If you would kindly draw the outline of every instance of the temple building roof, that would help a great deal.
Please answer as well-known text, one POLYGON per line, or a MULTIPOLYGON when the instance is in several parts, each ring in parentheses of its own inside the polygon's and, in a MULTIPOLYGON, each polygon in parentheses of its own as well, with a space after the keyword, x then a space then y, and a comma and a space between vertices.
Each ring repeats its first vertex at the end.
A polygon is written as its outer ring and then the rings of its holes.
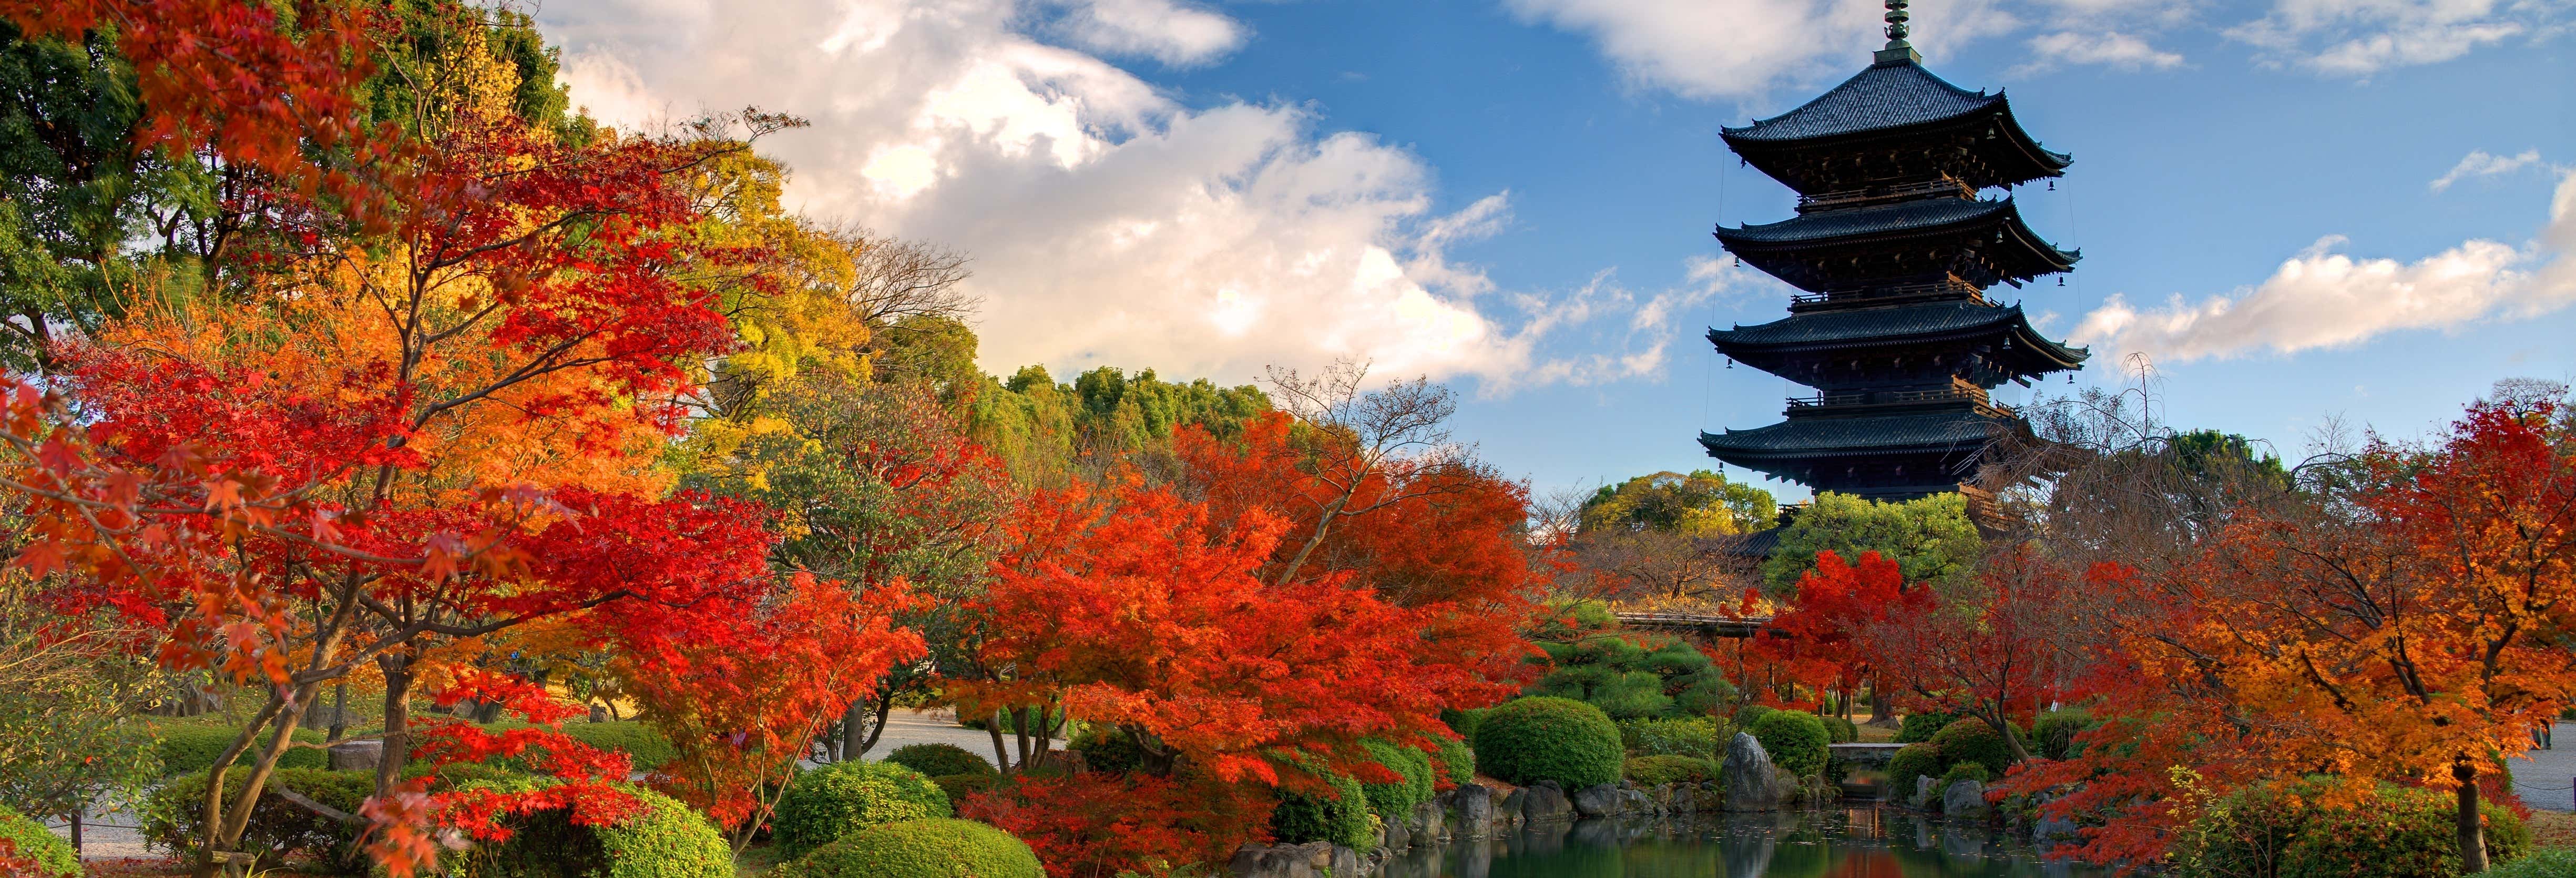
POLYGON ((2003 336, 2038 360, 2032 367, 2049 370, 2075 367, 2089 356, 2087 349, 2065 346, 2044 337, 2031 327, 2019 305, 1998 307, 1973 301, 1946 301, 1891 307, 1804 313, 1768 323, 1710 331, 1707 336, 1724 354, 1751 362, 1765 355, 1867 347, 1899 347, 1952 339, 2003 336))
MULTIPOLYGON (((1952 171, 1977 187, 2011 185, 2042 177, 2060 176, 2073 157, 2045 149, 2016 123, 2004 92, 1973 92, 1948 83, 1907 56, 1878 62, 1813 100, 1783 114, 1739 127, 1721 128, 1721 137, 1751 164, 1807 195, 1850 182, 1800 161, 1837 153, 1865 153, 1885 159, 1889 140, 1956 141, 1978 154, 1975 164, 1952 171)), ((1948 150, 1914 150, 1931 154, 1948 150)))
POLYGON ((2059 249, 2035 234, 2022 219, 2011 197, 1998 200, 1930 198, 1866 207, 1808 213, 1782 222, 1717 228, 1715 234, 1727 249, 1767 272, 1803 289, 1820 292, 1860 279, 1844 276, 1859 265, 1841 257, 1826 259, 1828 253, 1904 242, 1907 249, 1948 248, 1952 251, 1975 250, 1985 255, 1977 267, 1955 273, 1981 287, 2003 281, 2017 282, 2048 273, 2067 271, 2082 257, 2079 251, 2059 249))
POLYGON ((1750 468, 1769 470, 1763 462, 1861 455, 1876 456, 1905 451, 1945 452, 1978 450, 2004 432, 2023 429, 2019 420, 1970 409, 1948 410, 1865 416, 1795 418, 1765 427, 1700 434, 1700 442, 1712 456, 1750 468))

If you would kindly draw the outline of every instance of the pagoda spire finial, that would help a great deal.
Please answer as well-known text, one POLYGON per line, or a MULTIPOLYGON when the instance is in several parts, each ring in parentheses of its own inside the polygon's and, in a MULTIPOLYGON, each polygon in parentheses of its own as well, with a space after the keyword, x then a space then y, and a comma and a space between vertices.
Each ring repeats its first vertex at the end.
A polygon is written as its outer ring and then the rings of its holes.
POLYGON ((1874 64, 1909 63, 1920 63, 1921 57, 1908 43, 1910 15, 1908 11, 1909 0, 1885 0, 1884 31, 1889 40, 1884 48, 1874 53, 1874 64))

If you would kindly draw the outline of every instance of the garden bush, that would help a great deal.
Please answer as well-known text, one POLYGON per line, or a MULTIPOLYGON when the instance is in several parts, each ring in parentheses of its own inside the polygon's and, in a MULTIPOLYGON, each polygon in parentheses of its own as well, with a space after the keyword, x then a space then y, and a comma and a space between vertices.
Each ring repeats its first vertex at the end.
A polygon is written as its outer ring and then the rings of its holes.
POLYGON ((1983 765, 1992 777, 2001 777, 2014 761, 2009 744, 1984 720, 1971 717, 1956 720, 1933 735, 1929 742, 1937 751, 1943 771, 1964 762, 1973 762, 1983 765))
POLYGON ((1090 770, 1114 773, 1128 773, 1142 766, 1144 754, 1142 748, 1124 731, 1114 726, 1099 724, 1085 724, 1072 738, 1068 745, 1069 749, 1082 754, 1085 767, 1090 770))
POLYGON ((1887 768, 1889 797, 1898 798, 1913 795, 1918 777, 1938 776, 1940 769, 1937 752, 1930 744, 1917 742, 1901 747, 1889 761, 1887 768))
POLYGON ((1941 730, 1959 719, 1958 714, 1946 713, 1919 713, 1909 714, 1904 717, 1893 740, 1898 743, 1910 743, 1927 742, 1941 730))
POLYGON ((39 871, 29 878, 78 878, 82 873, 79 858, 68 842, 55 835, 37 820, 21 815, 5 806, 0 806, 0 838, 13 842, 17 856, 33 860, 39 871))
MULTIPOLYGON (((441 863, 457 878, 734 878, 731 847, 717 827, 689 806, 656 792, 625 785, 621 791, 635 798, 640 808, 610 825, 586 826, 573 823, 568 809, 559 808, 515 816, 506 822, 514 832, 507 841, 481 844, 450 856, 441 863)), ((528 790, 557 783, 549 778, 522 778, 474 784, 502 790, 528 790)))
MULTIPOLYGON (((2356 875, 2389 876, 2451 876, 2459 874, 2454 796, 2446 792, 2381 784, 2367 801, 2349 809, 2324 809, 2312 805, 2320 790, 2313 780, 2284 790, 2261 788, 2239 791, 2222 798, 2178 838, 2173 857, 2176 875, 2194 878, 2257 874, 2296 878, 2356 875)), ((2529 831, 2513 811, 2482 802, 2490 864, 2511 864, 2531 849, 2529 831)), ((2508 867, 2492 874, 2514 875, 2508 867)))
MULTIPOLYGON (((319 869, 340 872, 359 870, 353 848, 362 827, 330 819, 274 794, 275 789, 288 789, 345 813, 355 814, 373 792, 374 776, 369 772, 337 772, 320 769, 294 768, 273 772, 241 838, 241 850, 257 855, 262 869, 278 868, 291 858, 310 861, 319 869)), ((170 780, 148 798, 140 816, 141 835, 152 845, 184 856, 199 848, 199 819, 209 774, 199 770, 170 780)), ((237 765, 226 774, 227 799, 242 792, 250 772, 237 765)))
POLYGON ((1473 748, 1466 740, 1443 741, 1438 757, 1442 772, 1448 782, 1453 786, 1473 783, 1476 773, 1476 758, 1473 748))
POLYGON ((2094 724, 2086 710, 2070 708, 2046 712, 2038 716, 2033 723, 2030 746, 2035 754, 2053 760, 2061 760, 2082 754, 2082 745, 2073 740, 2076 735, 2092 728, 2094 724))
POLYGON ((1953 784, 1964 781, 1973 781, 1984 783, 1994 780, 1995 775, 1982 764, 1974 762, 1962 762, 1947 769, 1936 782, 1936 789, 1939 795, 1945 795, 1953 784))
POLYGON ((952 805, 962 802, 968 797, 989 790, 999 782, 998 772, 989 772, 982 773, 954 774, 930 778, 948 797, 952 805))
POLYGON ((1600 709, 1585 702, 1553 697, 1526 697, 1495 707, 1480 722, 1475 751, 1478 772, 1519 786, 1550 779, 1568 791, 1618 781, 1625 755, 1618 729, 1600 709))
POLYGON ((2542 848, 2518 860, 2493 867, 2485 875, 2489 878, 2576 878, 2576 849, 2564 848, 2542 848))
POLYGON ((1030 847, 1002 830, 979 822, 944 818, 929 818, 888 823, 848 836, 813 851, 769 873, 773 878, 1045 878, 1042 866, 1030 847))
POLYGON ((660 767, 677 757, 677 751, 662 731, 646 722, 634 720, 598 722, 568 722, 561 726, 563 734, 597 748, 622 752, 628 754, 636 770, 645 771, 660 767))
MULTIPOLYGON (((164 776, 170 776, 208 770, 241 732, 238 728, 218 726, 165 724, 152 728, 164 776)), ((327 751, 301 747, 288 749, 280 758, 278 768, 323 769, 328 767, 327 751)), ((291 737, 299 743, 322 744, 325 740, 325 733, 310 729, 300 729, 291 737)), ((248 764, 248 753, 236 761, 235 766, 248 764)), ((263 744, 268 738, 263 734, 258 741, 263 744)))
POLYGON ((1633 756, 1675 755, 1706 759, 1715 757, 1719 748, 1719 723, 1710 717, 1686 717, 1682 718, 1658 718, 1621 720, 1617 722, 1626 751, 1633 756))
POLYGON ((1709 759, 1679 755, 1650 755, 1631 758, 1626 761, 1624 771, 1627 779, 1641 786, 1649 787, 1678 782, 1700 782, 1717 780, 1719 773, 1719 765, 1709 759))
POLYGON ((1850 743, 1859 741, 1858 728, 1852 720, 1838 716, 1820 717, 1828 731, 1829 743, 1850 743))
POLYGON ((1440 713, 1440 719, 1464 739, 1472 742, 1478 724, 1488 708, 1477 708, 1461 710, 1444 708, 1440 713))
POLYGON ((1432 798, 1434 790, 1433 768, 1429 755, 1417 749, 1374 740, 1362 741, 1363 746, 1380 765, 1399 775, 1400 780, 1392 783, 1362 783, 1362 790, 1372 812, 1391 822, 1401 821, 1409 817, 1417 805, 1432 798))
POLYGON ((1347 775, 1332 774, 1325 777, 1332 793, 1282 789, 1271 817, 1270 828, 1275 841, 1285 844, 1299 844, 1315 841, 1326 841, 1360 850, 1369 850, 1374 844, 1374 832, 1369 819, 1368 800, 1359 783, 1347 775))
POLYGON ((1820 718, 1803 711, 1774 711, 1763 715, 1747 729, 1762 745, 1775 765, 1801 778, 1822 773, 1829 757, 1828 734, 1820 718))
POLYGON ((897 821, 953 816, 950 799, 940 786, 913 769, 886 762, 844 761, 798 774, 781 797, 772 822, 773 836, 783 855, 793 857, 860 830, 897 821))
POLYGON ((1652 639, 1641 644, 1627 635, 1603 633, 1567 642, 1540 641, 1538 645, 1546 652, 1551 668, 1528 688, 1525 694, 1587 701, 1617 719, 1703 714, 1731 700, 1734 690, 1705 654, 1679 639, 1652 639))
POLYGON ((966 774, 998 774, 997 770, 989 760, 959 746, 943 743, 919 743, 897 748, 885 757, 884 761, 909 768, 929 777, 966 774))
POLYGON ((1749 730, 1752 725, 1764 716, 1776 711, 1776 708, 1755 704, 1747 704, 1736 708, 1731 717, 1732 725, 1739 730, 1749 730))

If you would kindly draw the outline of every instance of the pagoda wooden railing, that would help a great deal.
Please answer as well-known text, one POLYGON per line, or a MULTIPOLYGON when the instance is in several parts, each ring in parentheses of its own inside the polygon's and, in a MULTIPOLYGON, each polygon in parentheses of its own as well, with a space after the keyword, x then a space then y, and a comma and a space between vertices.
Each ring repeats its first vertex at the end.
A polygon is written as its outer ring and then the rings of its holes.
POLYGON ((1971 403, 1980 410, 2000 414, 2005 410, 1992 405, 1987 390, 1954 376, 1949 387, 1944 388, 1829 394, 1787 399, 1787 414, 1812 414, 1824 409, 1842 409, 1890 406, 1912 406, 1964 401, 1971 403))
POLYGON ((1793 313, 1830 307, 1858 304, 1883 305, 1921 299, 1948 298, 1963 298, 1983 304, 1987 303, 1981 289, 1952 275, 1936 281, 1869 287, 1864 289, 1792 294, 1790 309, 1793 313))
POLYGON ((1974 198, 1976 189, 1963 182, 1945 175, 1936 179, 1802 195, 1798 201, 1799 213, 1842 208, 1866 206, 1881 202, 1939 196, 1974 198))

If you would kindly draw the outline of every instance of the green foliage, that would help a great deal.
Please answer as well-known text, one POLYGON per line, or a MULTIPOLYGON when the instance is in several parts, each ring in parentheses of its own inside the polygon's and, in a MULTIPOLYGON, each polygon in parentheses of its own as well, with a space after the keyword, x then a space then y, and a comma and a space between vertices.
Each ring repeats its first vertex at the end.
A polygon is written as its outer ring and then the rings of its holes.
POLYGON ((884 762, 844 761, 799 774, 784 792, 772 822, 774 838, 785 855, 795 856, 860 830, 897 821, 952 816, 951 802, 941 787, 911 768, 884 762))
MULTIPOLYGON (((276 795, 278 789, 290 790, 345 813, 354 814, 373 792, 374 778, 371 772, 345 772, 291 767, 273 772, 241 838, 241 850, 258 856, 263 868, 274 868, 291 858, 310 860, 334 871, 364 871, 353 854, 361 827, 330 819, 276 795)), ((170 780, 148 798, 141 813, 141 836, 155 846, 181 854, 195 851, 200 844, 199 825, 209 774, 200 770, 170 780)), ((226 800, 241 794, 250 772, 238 765, 226 773, 226 800)))
POLYGON ((1929 743, 1910 743, 1899 749, 1889 762, 1887 768, 1890 796, 1895 797, 1909 796, 1914 792, 1917 777, 1937 776, 1941 771, 1937 752, 1929 743))
POLYGON ((1962 762, 1948 768, 1938 779, 1935 786, 1938 795, 1946 795, 1952 785, 1965 781, 1984 783, 1992 781, 1996 776, 1982 764, 1974 762, 1962 762))
POLYGON ((1764 714, 1747 729, 1761 744, 1775 765, 1800 778, 1821 774, 1829 758, 1829 736, 1821 719, 1806 711, 1781 710, 1764 714))
POLYGON ((1362 783, 1362 789, 1371 811, 1388 821, 1399 821, 1407 818, 1418 804, 1432 798, 1435 784, 1431 756, 1418 749, 1375 740, 1366 740, 1361 743, 1378 764, 1397 774, 1401 780, 1391 783, 1362 783))
POLYGON ((1677 639, 1648 639, 1642 644, 1623 634, 1600 633, 1565 642, 1538 641, 1552 668, 1528 688, 1524 694, 1565 698, 1589 702, 1616 719, 1707 714, 1733 698, 1734 689, 1704 653, 1677 639))
POLYGON ((1868 550, 1897 561, 1906 582, 1961 583, 1972 574, 1982 542, 1968 516, 1965 497, 1951 492, 1898 503, 1885 503, 1831 492, 1821 494, 1782 532, 1777 549, 1763 564, 1764 581, 1777 593, 1790 594, 1801 576, 1813 567, 1816 553, 1830 549, 1848 561, 1855 561, 1868 550))
MULTIPOLYGON (((157 754, 164 773, 173 775, 191 772, 205 772, 233 744, 240 733, 239 728, 205 725, 160 725, 153 730, 157 754)), ((318 749, 298 747, 289 749, 281 755, 277 764, 278 768, 323 769, 328 765, 328 752, 318 749)), ((298 729, 292 738, 299 743, 321 744, 325 742, 324 733, 311 729, 298 729)), ((246 751, 234 764, 238 767, 249 765, 250 754, 246 751)), ((253 743, 254 748, 264 745, 264 736, 253 743)))
POLYGON ((620 721, 563 723, 561 729, 568 736, 597 748, 620 751, 630 755, 635 770, 646 771, 664 765, 677 756, 677 750, 659 729, 643 721, 626 720, 620 721))
POLYGON ((1748 484, 1732 483, 1719 473, 1699 469, 1688 474, 1664 472, 1632 478, 1616 486, 1604 485, 1580 509, 1580 528, 1585 531, 1617 529, 1650 530, 1689 536, 1710 536, 1753 532, 1771 527, 1776 514, 1775 499, 1765 490, 1748 484))
POLYGON ((884 761, 909 768, 930 777, 971 774, 995 775, 999 772, 987 759, 959 746, 943 743, 917 743, 895 749, 885 757, 884 761))
POLYGON ((2081 709, 2070 708, 2042 713, 2035 719, 2031 734, 2034 754, 2053 760, 2061 760, 2081 755, 2084 746, 2073 739, 2078 734, 2096 726, 2087 712, 2081 709))
POLYGON ((1476 757, 1472 747, 1465 739, 1443 741, 1437 758, 1443 775, 1452 785, 1465 785, 1473 782, 1476 774, 1476 757))
POLYGON ((1617 781, 1625 756, 1618 729, 1600 709, 1586 702, 1554 697, 1524 697, 1492 709, 1479 724, 1475 750, 1478 772, 1521 786, 1540 780, 1553 780, 1568 791, 1617 781))
POLYGON ((1938 732, 1959 719, 1959 715, 1950 713, 1916 713, 1905 716, 1893 741, 1899 743, 1927 742, 1938 732))
POLYGON ((1071 384, 1058 384, 1042 367, 1030 366, 976 394, 969 417, 969 433, 1004 462, 1014 477, 1024 482, 1043 482, 1066 474, 1068 465, 1085 458, 1106 457, 1141 451, 1152 457, 1164 454, 1177 427, 1195 425, 1221 438, 1240 435, 1244 422, 1273 408, 1267 396, 1256 386, 1219 387, 1203 378, 1180 384, 1161 380, 1151 368, 1131 376, 1114 367, 1098 367, 1082 374, 1071 384))
POLYGON ((992 826, 967 820, 933 818, 903 821, 871 828, 826 845, 770 873, 777 878, 1044 878, 1043 867, 1027 844, 992 826))
MULTIPOLYGON (((650 790, 630 786, 621 788, 641 805, 638 811, 609 826, 582 826, 571 822, 569 809, 555 809, 516 816, 506 822, 514 834, 506 842, 477 845, 442 862, 457 878, 732 878, 735 874, 731 848, 720 831, 702 815, 678 801, 650 790)), ((525 790, 553 784, 549 779, 525 778, 480 784, 500 789, 525 790)))
POLYGON ((1972 762, 1982 765, 1991 777, 2000 777, 2014 761, 2009 743, 1982 719, 1972 717, 1955 720, 1933 736, 1929 742, 1939 754, 1941 767, 1946 771, 1962 763, 1972 762))
POLYGON ((970 796, 982 793, 992 788, 999 779, 998 773, 990 770, 982 773, 968 773, 937 776, 931 779, 948 797, 952 803, 957 803, 970 796))
POLYGON ((1474 708, 1465 710, 1443 709, 1440 714, 1441 720, 1464 739, 1472 742, 1479 722, 1487 711, 1487 708, 1474 708))
POLYGON ((1369 803, 1359 781, 1346 775, 1329 774, 1324 778, 1330 788, 1330 794, 1283 789, 1272 814, 1270 828, 1273 836, 1280 843, 1297 844, 1315 841, 1326 841, 1360 850, 1371 848, 1374 833, 1369 821, 1369 803))
POLYGON ((1144 764, 1145 752, 1132 736, 1118 727, 1102 724, 1085 724, 1073 737, 1068 746, 1083 755, 1085 769, 1089 770, 1116 773, 1132 772, 1144 764))
POLYGON ((2489 878, 2576 878, 2576 848, 2541 848, 2520 859, 2494 866, 2485 875, 2489 878))
POLYGON ((1705 759, 1715 758, 1719 752, 1720 722, 1708 716, 1658 719, 1625 719, 1617 721, 1625 750, 1635 756, 1673 755, 1705 759))
POLYGON ((4 806, 0 806, 0 838, 14 842, 17 855, 34 860, 39 870, 27 878, 78 878, 82 873, 79 858, 68 842, 50 832, 42 823, 24 816, 4 806))
POLYGON ((1656 786, 1679 782, 1702 782, 1716 780, 1719 775, 1719 765, 1710 759, 1676 755, 1651 755, 1631 758, 1625 761, 1624 772, 1626 779, 1642 786, 1656 786))
POLYGON ((1738 729, 1748 729, 1764 716, 1776 711, 1775 708, 1757 704, 1745 704, 1736 709, 1732 716, 1732 723, 1738 729))
MULTIPOLYGON (((64 615, 54 603, 35 599, 38 580, 14 573, 0 580, 0 806, 42 819, 67 814, 107 792, 132 795, 159 779, 161 772, 149 728, 131 709, 162 681, 151 658, 113 645, 118 639, 88 637, 119 624, 105 615, 64 615)), ((23 532, 26 523, 21 516, 0 512, 0 531, 23 532)), ((6 50, 0 50, 0 66, 6 66, 6 50)))
MULTIPOLYGON (((2217 878, 2240 875, 2277 875, 2286 878, 2324 878, 2328 876, 2451 876, 2459 874, 2456 826, 2456 796, 2447 792, 2380 784, 2367 801, 2352 809, 2324 809, 2314 805, 2319 790, 2312 780, 2281 789, 2267 787, 2236 791, 2218 799, 2177 839, 2172 856, 2175 874, 2189 878, 2217 878)), ((2490 803, 2481 803, 2490 864, 2510 864, 2524 857, 2531 847, 2528 829, 2511 811, 2490 803)), ((2492 874, 2515 875, 2511 865, 2492 874)))
POLYGON ((1851 720, 1837 716, 1820 717, 1826 727, 1830 743, 1851 743, 1859 740, 1858 728, 1851 720))

